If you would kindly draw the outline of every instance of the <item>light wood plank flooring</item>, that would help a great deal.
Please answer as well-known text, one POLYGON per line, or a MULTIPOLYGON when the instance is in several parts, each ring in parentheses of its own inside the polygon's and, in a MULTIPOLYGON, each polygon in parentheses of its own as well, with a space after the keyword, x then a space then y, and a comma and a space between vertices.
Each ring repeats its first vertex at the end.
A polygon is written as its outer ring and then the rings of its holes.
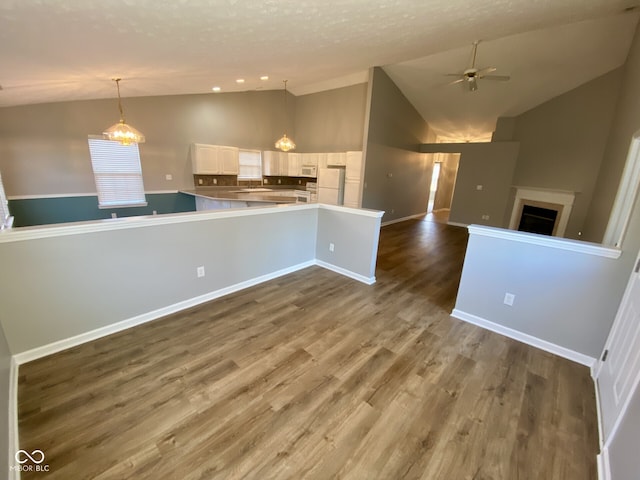
POLYGON ((586 368, 449 317, 455 298, 467 237, 467 230, 427 221, 410 221, 382 228, 376 285, 367 286, 315 266, 172 316, 122 332, 22 366, 19 373, 19 408, 20 448, 44 450, 49 473, 23 473, 23 479, 422 479, 587 480, 596 478, 597 430, 593 384, 586 368))

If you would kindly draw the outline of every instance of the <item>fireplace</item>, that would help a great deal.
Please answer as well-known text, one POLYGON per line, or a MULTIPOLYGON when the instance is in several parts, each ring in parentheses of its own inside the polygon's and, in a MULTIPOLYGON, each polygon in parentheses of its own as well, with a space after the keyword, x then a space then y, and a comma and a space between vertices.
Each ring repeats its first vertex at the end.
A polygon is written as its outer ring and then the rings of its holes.
POLYGON ((518 229, 520 231, 549 235, 553 235, 558 215, 558 210, 525 204, 523 207, 518 229))
POLYGON ((565 231, 575 196, 574 192, 524 187, 515 187, 517 190, 509 228, 525 232, 556 236, 564 236, 565 231))

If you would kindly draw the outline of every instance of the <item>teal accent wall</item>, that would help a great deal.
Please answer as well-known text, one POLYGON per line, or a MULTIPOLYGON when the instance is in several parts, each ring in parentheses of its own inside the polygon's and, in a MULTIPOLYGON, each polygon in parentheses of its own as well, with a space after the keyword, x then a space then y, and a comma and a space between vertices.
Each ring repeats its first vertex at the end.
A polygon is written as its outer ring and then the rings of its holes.
POLYGON ((112 213, 116 213, 117 217, 124 217, 152 215, 154 210, 159 214, 186 212, 195 211, 195 196, 178 193, 146 194, 148 205, 144 207, 138 207, 99 209, 97 196, 82 196, 9 200, 9 207, 11 214, 15 218, 13 227, 18 227, 106 219, 112 217, 112 213))

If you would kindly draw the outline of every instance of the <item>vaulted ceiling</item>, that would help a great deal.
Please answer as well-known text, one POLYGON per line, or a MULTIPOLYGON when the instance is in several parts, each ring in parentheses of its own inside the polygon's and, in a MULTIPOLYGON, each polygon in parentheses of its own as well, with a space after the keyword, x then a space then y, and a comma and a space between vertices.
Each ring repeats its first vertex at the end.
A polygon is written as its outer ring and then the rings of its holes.
POLYGON ((467 140, 489 135, 498 115, 515 115, 624 64, 638 19, 633 0, 350 0, 320 2, 313 0, 114 0, 105 3, 91 0, 5 0, 0 3, 0 107, 26 104, 114 97, 113 77, 122 77, 122 96, 167 95, 210 92, 215 85, 223 92, 281 88, 285 78, 292 93, 299 95, 366 81, 370 66, 382 66, 440 136, 467 140), (468 65, 472 41, 480 39, 477 65, 497 67, 497 73, 511 75, 510 82, 480 81, 477 92, 470 92, 461 85, 446 85, 451 79, 443 74, 463 71, 468 65))

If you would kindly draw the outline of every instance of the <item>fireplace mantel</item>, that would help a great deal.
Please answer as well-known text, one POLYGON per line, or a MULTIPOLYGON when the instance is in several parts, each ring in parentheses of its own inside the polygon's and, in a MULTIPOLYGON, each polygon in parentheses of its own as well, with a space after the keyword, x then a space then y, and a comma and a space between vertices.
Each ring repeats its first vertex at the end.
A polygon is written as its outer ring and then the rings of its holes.
POLYGON ((528 204, 535 205, 543 204, 547 208, 555 208, 558 212, 558 217, 556 220, 556 226, 554 230, 554 236, 564 237, 569 218, 575 197, 575 192, 571 191, 541 188, 534 187, 514 186, 516 190, 516 194, 510 222, 508 227, 513 230, 517 230, 520 220, 522 214, 523 206, 528 204))

